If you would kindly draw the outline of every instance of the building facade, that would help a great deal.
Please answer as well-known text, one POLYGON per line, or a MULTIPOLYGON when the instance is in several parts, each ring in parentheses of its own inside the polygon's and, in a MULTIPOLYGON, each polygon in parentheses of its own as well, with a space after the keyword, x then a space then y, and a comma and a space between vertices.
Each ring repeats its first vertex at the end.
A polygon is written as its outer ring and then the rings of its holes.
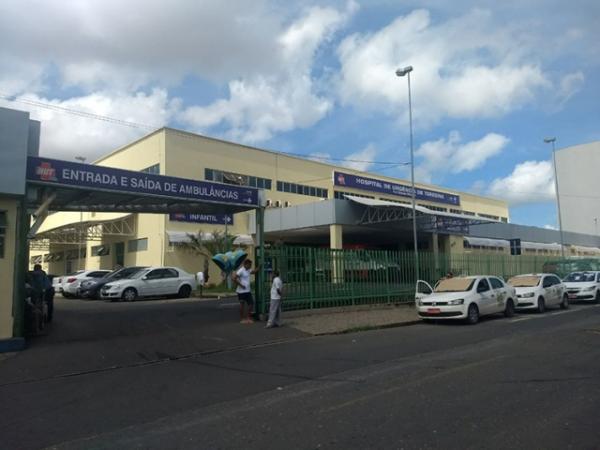
MULTIPOLYGON (((264 190, 267 212, 330 200, 343 199, 347 196, 392 202, 402 205, 410 205, 410 182, 380 175, 366 173, 343 167, 228 142, 164 127, 94 162, 99 165, 184 178, 255 187, 264 190)), ((251 255, 255 221, 253 211, 231 215, 183 214, 136 214, 55 212, 48 217, 32 244, 30 263, 40 262, 49 273, 61 275, 79 269, 109 269, 119 265, 174 265, 194 273, 203 267, 204 258, 185 249, 179 244, 188 239, 188 234, 204 233, 207 238, 216 230, 238 236, 239 245, 247 246, 251 255)), ((509 222, 508 205, 502 201, 429 185, 417 184, 417 204, 429 210, 500 222, 509 222)), ((326 243, 334 248, 344 246, 333 225, 326 243)), ((446 245, 443 250, 453 248, 464 250, 462 235, 455 238, 460 245, 446 245)), ((410 249, 410 233, 405 233, 405 248, 410 249)), ((307 241, 293 239, 294 244, 311 244, 307 241)), ((397 242, 388 242, 389 248, 398 249, 397 242)), ((211 268, 212 274, 219 273, 214 264, 211 268)), ((282 240, 274 234, 273 239, 282 240)), ((399 235, 397 241, 403 242, 399 235)))
POLYGON ((555 156, 561 217, 563 230, 599 236, 600 231, 600 197, 597 184, 600 171, 600 141, 564 148, 556 151, 555 156))

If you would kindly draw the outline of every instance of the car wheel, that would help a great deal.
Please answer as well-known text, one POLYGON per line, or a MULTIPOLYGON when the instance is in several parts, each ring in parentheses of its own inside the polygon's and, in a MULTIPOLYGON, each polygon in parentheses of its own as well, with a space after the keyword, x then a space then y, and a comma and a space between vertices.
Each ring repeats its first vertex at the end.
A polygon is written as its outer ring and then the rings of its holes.
POLYGON ((68 298, 72 298, 71 294, 69 294, 65 292, 62 293, 63 298, 70 299, 68 298))
POLYGON ((471 304, 468 309, 467 317, 466 319, 467 323, 472 325, 476 324, 479 320, 479 312, 478 308, 475 304, 471 304))
POLYGON ((506 304, 504 312, 504 316, 508 318, 511 317, 513 317, 515 312, 514 304, 512 299, 508 299, 506 303, 506 304))
POLYGON ((137 297, 137 291, 133 288, 128 288, 122 293, 122 297, 124 301, 131 302, 135 301, 137 297))
POLYGON ((541 298, 538 298, 537 308, 537 312, 541 314, 545 312, 546 308, 545 305, 545 301, 543 297, 539 297, 541 298))
POLYGON ((560 308, 563 309, 567 309, 569 308, 569 304, 568 295, 565 294, 563 297, 562 301, 560 305, 560 308))
POLYGON ((180 298, 189 298, 191 294, 191 290, 190 286, 186 285, 184 285, 179 289, 178 296, 180 298))
POLYGON ((600 304, 600 291, 597 291, 596 294, 594 301, 594 303, 598 304, 599 302, 600 304))

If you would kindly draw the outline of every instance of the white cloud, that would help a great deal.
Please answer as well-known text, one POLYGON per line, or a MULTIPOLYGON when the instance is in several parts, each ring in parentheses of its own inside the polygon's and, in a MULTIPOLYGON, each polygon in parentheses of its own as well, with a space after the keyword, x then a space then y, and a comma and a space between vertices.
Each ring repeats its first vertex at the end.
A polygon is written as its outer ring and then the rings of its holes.
POLYGON ((553 225, 547 224, 543 226, 544 229, 555 230, 556 230, 559 228, 553 225))
POLYGON ((555 199, 554 180, 552 165, 550 161, 526 161, 516 165, 512 173, 506 177, 502 178, 497 178, 492 181, 488 189, 488 194, 497 197, 507 200, 511 204, 521 204, 547 202, 555 199))
POLYGON ((254 142, 263 141, 272 137, 274 133, 300 128, 310 127, 321 119, 331 110, 333 103, 327 96, 316 93, 311 73, 315 55, 320 46, 325 42, 350 18, 357 8, 355 3, 349 2, 344 11, 328 8, 313 7, 281 33, 276 40, 277 46, 274 50, 280 63, 279 67, 268 75, 262 74, 240 78, 229 83, 229 98, 218 100, 207 106, 194 106, 186 109, 180 116, 181 120, 202 131, 226 123, 228 131, 225 136, 233 139, 254 142))
POLYGON ((463 143, 460 134, 456 131, 452 131, 447 139, 441 139, 424 143, 415 151, 415 157, 424 160, 415 168, 416 176, 420 181, 431 182, 434 176, 440 177, 447 173, 456 174, 472 171, 483 166, 487 160, 501 153, 510 140, 506 137, 495 133, 490 133, 478 140, 463 143))
POLYGON ((429 11, 417 10, 398 18, 374 33, 354 34, 344 39, 337 50, 342 67, 338 83, 339 96, 343 102, 361 108, 391 111, 406 110, 407 92, 405 79, 398 79, 394 74, 397 67, 411 64, 414 68, 411 77, 414 100, 413 104, 415 117, 420 125, 433 123, 444 117, 461 118, 475 118, 500 116, 531 102, 540 90, 552 88, 552 84, 533 55, 526 32, 505 23, 495 23, 490 12, 477 10, 439 24, 432 22, 429 11))
POLYGON ((359 151, 350 154, 340 159, 337 157, 333 160, 331 154, 323 152, 315 152, 310 154, 309 159, 320 162, 332 164, 338 164, 351 169, 359 171, 367 171, 372 168, 376 156, 378 152, 374 145, 370 142, 366 147, 359 151))
MULTIPOLYGON (((169 100, 166 91, 157 89, 148 94, 140 92, 132 94, 100 92, 63 101, 41 98, 33 94, 26 94, 16 98, 28 102, 32 101, 48 104, 51 108, 40 108, 25 105, 32 113, 32 118, 42 122, 40 152, 47 156, 71 160, 75 156, 83 156, 91 161, 150 132, 154 126, 159 127, 168 122, 177 108, 177 100, 169 100), (137 128, 71 114, 59 109, 73 110, 98 115, 117 118, 122 120, 152 126, 137 128)), ((23 110, 21 103, 1 102, 6 106, 23 110)))
POLYGON ((373 144, 370 144, 362 150, 351 154, 346 157, 342 164, 343 165, 349 168, 360 171, 367 171, 372 167, 374 159, 377 154, 377 150, 373 144))

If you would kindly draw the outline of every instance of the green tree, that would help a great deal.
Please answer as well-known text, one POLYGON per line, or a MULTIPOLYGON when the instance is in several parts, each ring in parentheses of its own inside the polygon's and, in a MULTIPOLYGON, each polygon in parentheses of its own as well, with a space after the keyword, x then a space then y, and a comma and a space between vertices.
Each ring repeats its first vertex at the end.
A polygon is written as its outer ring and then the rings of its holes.
POLYGON ((188 233, 189 241, 180 243, 179 247, 200 256, 204 256, 203 271, 205 283, 209 281, 209 264, 212 257, 217 254, 229 251, 233 248, 233 243, 235 236, 231 235, 224 231, 216 230, 209 234, 199 232, 194 234, 188 233))

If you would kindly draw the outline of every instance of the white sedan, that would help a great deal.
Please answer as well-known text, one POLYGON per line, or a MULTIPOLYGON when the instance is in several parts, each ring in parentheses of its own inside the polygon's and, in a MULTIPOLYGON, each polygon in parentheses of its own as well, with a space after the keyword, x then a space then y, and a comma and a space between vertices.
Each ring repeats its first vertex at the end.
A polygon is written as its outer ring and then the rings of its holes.
POLYGON ((112 281, 104 285, 101 290, 101 296, 103 299, 133 301, 141 297, 160 297, 177 296, 180 298, 188 298, 196 287, 196 283, 195 276, 175 267, 150 267, 139 271, 127 278, 112 281))
POLYGON ((105 277, 111 271, 107 270, 80 270, 72 274, 62 277, 62 295, 66 298, 70 298, 78 296, 78 291, 80 286, 83 281, 105 277))
POLYGON ((533 309, 540 313, 544 312, 547 306, 559 306, 563 309, 568 309, 569 302, 565 286, 559 278, 553 274, 527 274, 513 277, 508 280, 508 284, 512 285, 516 289, 517 297, 517 302, 516 307, 519 309, 533 309))
POLYGON ((582 300, 587 301, 592 301, 595 303, 600 303, 600 272, 594 271, 586 271, 584 272, 575 272, 571 273, 566 277, 563 280, 567 290, 568 298, 574 301, 582 300))
POLYGON ((480 316, 498 313, 503 313, 507 317, 513 316, 515 306, 516 290, 499 278, 491 276, 468 276, 444 279, 437 283, 434 290, 426 281, 418 280, 415 299, 418 316, 423 320, 438 319, 461 319, 472 325, 479 321, 480 316))

